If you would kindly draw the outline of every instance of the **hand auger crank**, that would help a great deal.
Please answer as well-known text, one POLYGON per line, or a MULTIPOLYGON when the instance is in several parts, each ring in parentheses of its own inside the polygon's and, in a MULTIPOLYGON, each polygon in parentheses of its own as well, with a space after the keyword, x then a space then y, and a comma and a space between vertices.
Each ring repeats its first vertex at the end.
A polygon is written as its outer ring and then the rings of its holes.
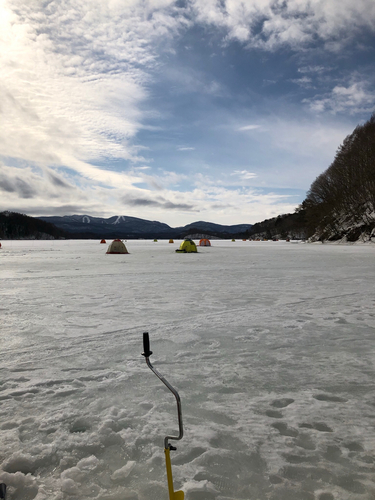
POLYGON ((175 492, 173 486, 173 481, 170 454, 170 450, 177 450, 169 442, 169 440, 180 440, 183 436, 183 428, 181 406, 181 401, 178 393, 169 383, 152 365, 149 358, 152 354, 150 347, 149 335, 148 332, 143 332, 143 343, 144 351, 142 354, 145 358, 148 366, 153 372, 166 386, 174 395, 177 403, 177 408, 179 428, 179 436, 166 436, 164 440, 164 448, 166 464, 167 475, 169 496, 169 500, 184 500, 184 492, 180 490, 175 492))

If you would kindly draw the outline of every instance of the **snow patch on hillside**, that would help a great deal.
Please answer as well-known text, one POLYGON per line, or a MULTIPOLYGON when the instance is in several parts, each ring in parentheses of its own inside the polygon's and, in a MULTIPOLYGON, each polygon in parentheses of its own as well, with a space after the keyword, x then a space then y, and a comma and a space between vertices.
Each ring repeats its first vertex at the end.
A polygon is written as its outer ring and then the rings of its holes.
POLYGON ((115 225, 118 224, 122 222, 126 222, 126 220, 125 216, 118 216, 116 220, 112 223, 115 225))

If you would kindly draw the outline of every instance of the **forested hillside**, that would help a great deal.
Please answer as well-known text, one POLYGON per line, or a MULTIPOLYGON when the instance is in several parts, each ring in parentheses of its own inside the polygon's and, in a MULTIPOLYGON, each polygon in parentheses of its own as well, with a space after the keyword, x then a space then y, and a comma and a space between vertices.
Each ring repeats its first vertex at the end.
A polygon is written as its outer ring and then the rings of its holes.
POLYGON ((360 240, 367 241, 375 237, 375 113, 365 124, 356 127, 352 134, 347 136, 337 151, 334 160, 327 170, 320 174, 312 184, 303 202, 293 214, 282 215, 253 225, 246 235, 251 237, 282 238, 288 237, 295 238, 308 238, 312 241, 331 241, 342 240, 352 242, 360 240))
POLYGON ((336 240, 344 238, 350 241, 355 241, 360 238, 368 239, 371 235, 375 236, 375 114, 363 125, 358 125, 351 135, 347 136, 343 143, 339 148, 333 162, 327 170, 317 177, 311 186, 301 207, 306 213, 307 230, 312 239, 319 240, 336 240))
POLYGON ((269 239, 284 239, 288 238, 295 239, 304 239, 307 237, 307 233, 305 215, 305 211, 301 210, 292 214, 285 214, 254 224, 246 233, 246 238, 257 238, 257 237, 269 239))
POLYGON ((54 225, 26 215, 12 212, 0 212, 0 239, 55 239, 68 237, 68 234, 55 226, 54 225))

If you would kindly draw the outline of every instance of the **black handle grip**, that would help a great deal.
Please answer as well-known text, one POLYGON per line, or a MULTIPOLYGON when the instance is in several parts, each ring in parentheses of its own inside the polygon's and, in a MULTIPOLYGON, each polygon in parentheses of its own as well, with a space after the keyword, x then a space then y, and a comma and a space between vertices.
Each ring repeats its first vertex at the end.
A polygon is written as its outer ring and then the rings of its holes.
POLYGON ((5 499, 6 497, 6 485, 5 483, 1 483, 0 486, 0 499, 5 499))
POLYGON ((150 351, 150 345, 149 336, 148 332, 144 332, 143 335, 143 343, 144 351, 142 354, 143 356, 148 357, 152 355, 152 351, 150 351))

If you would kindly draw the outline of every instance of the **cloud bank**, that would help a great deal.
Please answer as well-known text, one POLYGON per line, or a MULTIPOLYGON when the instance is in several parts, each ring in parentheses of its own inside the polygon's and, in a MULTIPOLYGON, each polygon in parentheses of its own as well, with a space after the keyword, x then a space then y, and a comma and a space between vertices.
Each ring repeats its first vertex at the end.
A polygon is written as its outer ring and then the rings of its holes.
MULTIPOLYGON (((330 81, 318 89, 314 85, 328 75, 326 66, 309 62, 311 51, 340 53, 365 32, 374 34, 375 5, 372 0, 289 1, 191 0, 183 2, 171 0, 92 0, 82 1, 3 0, 0 5, 0 90, 1 94, 0 169, 1 210, 14 209, 35 215, 61 213, 61 209, 106 216, 127 212, 131 215, 158 217, 173 224, 178 214, 182 223, 191 221, 193 212, 223 223, 250 221, 293 209, 298 200, 273 191, 266 174, 254 170, 252 165, 235 160, 228 163, 226 174, 215 168, 215 161, 200 156, 202 150, 175 129, 167 131, 176 141, 169 149, 178 152, 185 171, 171 158, 169 165, 154 164, 155 141, 142 140, 143 134, 159 134, 163 143, 163 127, 150 123, 166 119, 167 111, 156 106, 156 75, 163 74, 166 81, 174 81, 179 92, 171 91, 169 95, 198 93, 214 104, 232 98, 234 91, 202 67, 186 68, 181 72, 166 62, 176 54, 177 45, 186 34, 198 27, 219 41, 218 47, 225 51, 235 40, 243 51, 259 51, 267 55, 286 48, 301 56, 300 75, 293 82, 299 87, 312 87, 316 92, 300 101, 311 114, 370 113, 374 105, 372 75, 365 78, 357 73, 348 75, 345 82, 330 81), (198 176, 189 174, 189 162, 208 165, 205 185, 198 176), (268 181, 269 190, 259 188, 268 181), (232 172, 236 173, 238 184, 234 183, 232 172)), ((236 126, 239 133, 260 133, 271 142, 270 150, 298 150, 296 136, 301 136, 299 119, 279 118, 290 125, 277 134, 268 119, 258 120, 259 113, 236 126)), ((339 126, 330 136, 335 140, 345 132, 339 126)), ((225 144, 226 137, 215 140, 225 144)), ((190 127, 200 127, 197 120, 190 127)))
POLYGON ((237 40, 249 46, 271 51, 276 50, 285 44, 299 51, 316 45, 317 39, 324 43, 324 50, 338 51, 348 44, 352 38, 365 29, 373 32, 375 24, 375 6, 373 0, 360 0, 356 2, 349 0, 317 0, 311 1, 289 0, 254 0, 250 2, 231 0, 210 0, 204 1, 196 0, 192 3, 197 19, 201 22, 222 28, 226 33, 226 40, 237 40))

